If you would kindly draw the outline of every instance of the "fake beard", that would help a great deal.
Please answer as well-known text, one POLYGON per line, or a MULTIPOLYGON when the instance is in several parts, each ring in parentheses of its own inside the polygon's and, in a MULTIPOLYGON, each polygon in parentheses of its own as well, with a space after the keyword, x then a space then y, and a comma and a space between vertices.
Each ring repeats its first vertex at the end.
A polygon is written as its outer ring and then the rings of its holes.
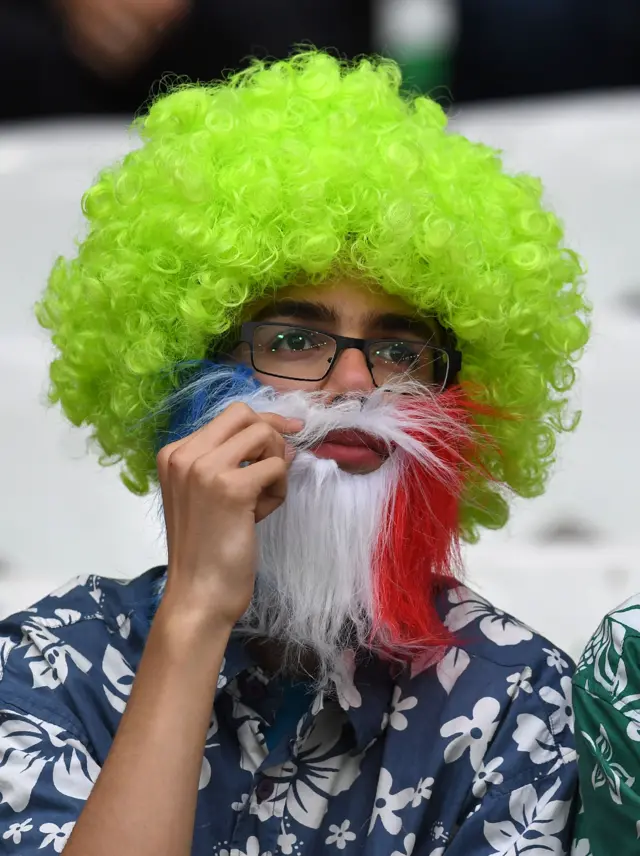
POLYGON ((436 611, 436 594, 454 579, 459 568, 458 513, 460 496, 474 443, 467 400, 458 388, 435 396, 417 384, 405 381, 377 389, 370 395, 343 396, 327 406, 324 394, 298 391, 282 393, 258 384, 246 370, 215 367, 177 394, 172 440, 183 436, 212 419, 234 401, 244 401, 257 412, 271 412, 305 421, 304 430, 288 439, 298 452, 290 468, 287 497, 282 506, 257 525, 258 553, 256 590, 251 606, 239 624, 238 632, 278 640, 284 647, 283 668, 295 668, 305 654, 314 653, 319 683, 340 670, 345 649, 363 648, 390 658, 405 660, 428 646, 442 646, 451 640, 436 611), (352 429, 370 435, 385 444, 390 454, 378 470, 367 475, 343 472, 333 460, 319 459, 310 451, 335 429, 352 429))

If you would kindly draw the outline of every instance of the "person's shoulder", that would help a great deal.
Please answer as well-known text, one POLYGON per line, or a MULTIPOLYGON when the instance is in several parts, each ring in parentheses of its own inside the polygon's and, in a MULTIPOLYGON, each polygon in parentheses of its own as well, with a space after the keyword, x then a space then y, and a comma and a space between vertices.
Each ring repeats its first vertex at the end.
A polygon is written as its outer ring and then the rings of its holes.
POLYGON ((570 656, 543 635, 506 611, 498 607, 466 585, 459 585, 449 589, 444 596, 442 611, 444 624, 453 635, 458 645, 471 656, 485 662, 487 668, 508 669, 527 667, 532 676, 544 673, 546 682, 548 674, 564 675, 573 673, 575 666, 570 656))
POLYGON ((15 703, 34 709, 32 704, 47 707, 64 705, 77 683, 91 680, 95 665, 101 664, 108 648, 115 648, 124 660, 133 662, 139 659, 147 634, 155 593, 165 568, 155 568, 134 579, 125 580, 89 575, 76 578, 31 606, 0 621, 0 705, 15 703))
POLYGON ((545 777, 554 777, 548 782, 552 793, 557 777, 561 778, 570 792, 576 777, 571 675, 574 667, 571 658, 545 637, 466 586, 459 585, 446 590, 440 609, 442 620, 453 637, 453 643, 434 663, 414 667, 410 694, 420 699, 420 693, 438 712, 438 731, 446 741, 445 758, 456 755, 459 743, 450 743, 451 736, 462 732, 473 748, 476 775, 473 793, 485 791, 478 779, 482 772, 500 768, 499 787, 492 787, 492 793, 505 795, 535 783, 537 788, 545 777))
POLYGON ((590 693, 598 695, 606 700, 615 701, 623 694, 640 693, 640 675, 637 670, 640 659, 640 594, 635 594, 605 615, 597 629, 589 640, 579 661, 574 680, 576 686, 590 693), (636 684, 632 689, 631 683, 636 684))

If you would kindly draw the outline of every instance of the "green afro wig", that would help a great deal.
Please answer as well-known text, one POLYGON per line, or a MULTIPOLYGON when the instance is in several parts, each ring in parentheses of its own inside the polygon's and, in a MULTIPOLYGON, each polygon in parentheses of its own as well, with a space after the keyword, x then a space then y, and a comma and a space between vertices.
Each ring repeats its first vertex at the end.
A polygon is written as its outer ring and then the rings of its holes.
POLYGON ((91 425, 105 463, 122 462, 124 483, 135 493, 146 493, 155 478, 155 443, 162 404, 175 388, 175 365, 203 358, 210 345, 236 324, 248 304, 300 278, 315 284, 339 270, 378 284, 425 313, 434 314, 454 333, 464 361, 461 376, 481 403, 509 418, 483 417, 483 429, 492 439, 483 452, 483 469, 490 477, 469 486, 462 510, 462 535, 473 540, 480 525, 498 527, 507 520, 507 506, 497 482, 526 497, 541 494, 554 453, 556 433, 576 426, 566 396, 575 378, 574 364, 588 337, 588 307, 582 294, 580 259, 563 245, 560 221, 542 206, 540 181, 525 175, 507 176, 496 151, 447 131, 444 111, 428 97, 402 95, 398 65, 386 59, 362 59, 349 65, 321 52, 307 51, 273 63, 255 62, 249 69, 212 85, 183 85, 158 98, 136 124, 144 144, 100 175, 82 201, 89 228, 73 260, 58 259, 36 315, 51 332, 58 354, 51 367, 51 400, 60 402, 71 423, 91 425))

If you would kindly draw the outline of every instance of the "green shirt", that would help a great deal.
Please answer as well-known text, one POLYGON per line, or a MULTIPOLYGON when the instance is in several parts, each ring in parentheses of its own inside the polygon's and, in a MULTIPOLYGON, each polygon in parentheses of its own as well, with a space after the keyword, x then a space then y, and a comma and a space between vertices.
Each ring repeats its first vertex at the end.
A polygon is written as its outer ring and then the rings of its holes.
POLYGON ((573 856, 625 856, 640 853, 640 595, 636 595, 607 616, 585 649, 574 678, 574 703, 576 722, 576 740, 579 757, 580 784, 583 808, 578 816, 573 856))

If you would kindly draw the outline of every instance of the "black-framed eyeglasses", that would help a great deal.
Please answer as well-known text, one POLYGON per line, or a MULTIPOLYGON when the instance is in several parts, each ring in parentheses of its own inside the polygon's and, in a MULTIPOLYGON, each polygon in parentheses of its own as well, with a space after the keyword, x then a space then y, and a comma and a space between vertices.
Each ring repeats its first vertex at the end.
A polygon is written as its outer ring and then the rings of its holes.
MULTIPOLYGON (((349 349, 357 349, 363 354, 374 384, 379 387, 404 373, 437 391, 442 391, 453 382, 461 367, 461 356, 450 341, 437 342, 435 333, 429 340, 407 337, 364 339, 331 334, 296 324, 277 322, 250 321, 241 325, 239 338, 235 340, 234 353, 241 359, 248 359, 255 371, 268 376, 304 381, 321 381, 328 375, 341 353, 349 349)), ((441 338, 448 339, 446 331, 441 338)))

